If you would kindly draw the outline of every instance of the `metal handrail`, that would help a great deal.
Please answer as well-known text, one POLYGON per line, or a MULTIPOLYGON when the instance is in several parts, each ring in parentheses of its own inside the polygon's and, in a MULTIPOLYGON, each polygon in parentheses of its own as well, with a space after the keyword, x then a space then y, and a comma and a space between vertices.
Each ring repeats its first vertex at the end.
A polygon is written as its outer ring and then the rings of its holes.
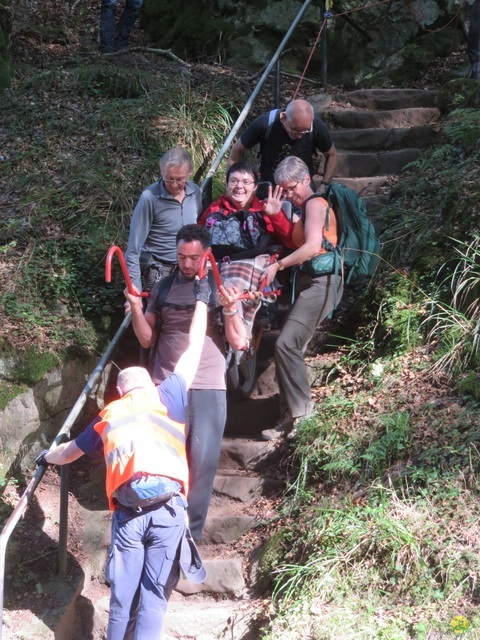
POLYGON ((305 0, 303 5, 266 68, 249 98, 237 119, 233 127, 213 163, 200 187, 203 192, 214 175, 217 169, 230 146, 235 136, 239 130, 250 111, 254 101, 259 92, 279 58, 292 34, 312 0, 305 0))
MULTIPOLYGON (((131 322, 131 313, 128 313, 107 348, 66 419, 50 448, 54 449, 62 442, 69 437, 71 428, 111 357, 121 337, 131 322)), ((39 467, 31 479, 19 501, 4 526, 0 535, 0 640, 2 640, 3 626, 4 590, 6 550, 9 539, 25 510, 37 487, 45 474, 46 467, 39 467)), ((68 507, 68 465, 61 472, 59 539, 58 551, 59 559, 59 575, 63 578, 66 572, 67 555, 68 507)))
MULTIPOLYGON (((275 107, 279 106, 279 89, 280 69, 279 62, 280 56, 295 29, 312 0, 306 0, 302 6, 246 103, 201 185, 202 193, 206 190, 233 140, 249 113, 255 99, 275 65, 275 93, 274 97, 275 107)), ((0 640, 2 640, 3 634, 4 588, 6 551, 8 542, 12 533, 26 509, 31 498, 44 476, 46 467, 38 467, 31 479, 19 501, 4 526, 0 534, 0 640)), ((50 448, 55 448, 69 437, 71 428, 109 360, 119 340, 131 322, 131 313, 128 313, 113 338, 88 381, 56 437, 50 448)), ((59 542, 58 550, 59 562, 59 575, 64 576, 66 572, 67 560, 68 504, 68 464, 61 468, 59 542)), ((110 266, 114 252, 118 253, 121 261, 120 252, 116 249, 110 254, 110 266)))

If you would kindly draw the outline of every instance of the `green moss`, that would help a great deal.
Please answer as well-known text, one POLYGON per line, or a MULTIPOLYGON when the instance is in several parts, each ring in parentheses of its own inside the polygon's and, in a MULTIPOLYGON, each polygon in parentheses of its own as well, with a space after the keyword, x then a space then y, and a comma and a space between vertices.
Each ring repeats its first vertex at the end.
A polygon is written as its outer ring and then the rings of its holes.
POLYGON ((59 364, 59 357, 51 352, 42 353, 34 349, 27 349, 26 351, 19 354, 19 360, 14 372, 15 381, 30 385, 35 384, 41 380, 45 374, 59 364))
POLYGON ((68 44, 69 38, 63 25, 53 25, 29 24, 29 30, 33 35, 33 36, 42 41, 47 42, 61 44, 68 44))
POLYGON ((173 3, 163 0, 146 0, 143 11, 141 25, 146 31, 151 41, 163 48, 170 48, 179 56, 217 55, 223 43, 228 41, 234 31, 233 26, 221 18, 218 14, 218 8, 212 0, 199 0, 194 3, 184 0, 173 3))
POLYGON ((256 586, 259 592, 264 592, 270 589, 273 583, 273 573, 283 559, 284 551, 284 545, 286 537, 288 533, 288 529, 283 527, 269 538, 263 547, 261 551, 256 580, 256 586))
POLYGON ((13 67, 10 56, 7 49, 7 41, 4 29, 0 24, 0 89, 9 87, 13 76, 13 67))
POLYGON ((403 59, 401 66, 392 74, 392 81, 399 84, 408 83, 422 77, 426 71, 438 57, 446 57, 459 48, 462 43, 460 30, 449 29, 440 32, 428 33, 415 40, 414 42, 406 46, 400 53, 403 59))
POLYGON ((449 113, 458 108, 471 108, 478 109, 480 106, 480 85, 477 81, 465 78, 458 78, 450 81, 441 86, 438 93, 437 103, 442 113, 449 113))
POLYGON ((90 66, 80 67, 77 72, 78 87, 80 91, 89 94, 103 95, 108 98, 133 99, 146 95, 149 91, 153 89, 153 81, 152 76, 139 70, 116 67, 109 65, 88 65, 90 66))
POLYGON ((0 411, 4 409, 14 398, 27 390, 27 386, 23 383, 22 385, 9 382, 3 382, 0 386, 0 411))
POLYGON ((462 378, 458 380, 458 389, 461 395, 465 397, 469 398, 477 402, 480 401, 480 379, 477 372, 469 373, 462 378))

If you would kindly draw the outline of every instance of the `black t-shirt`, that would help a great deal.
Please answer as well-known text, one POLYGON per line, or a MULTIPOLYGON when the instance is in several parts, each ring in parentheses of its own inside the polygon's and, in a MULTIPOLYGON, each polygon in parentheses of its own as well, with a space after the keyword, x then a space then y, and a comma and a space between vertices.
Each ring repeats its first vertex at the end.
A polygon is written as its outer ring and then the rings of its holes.
POLYGON ((267 131, 269 127, 269 111, 257 117, 247 129, 240 136, 241 143, 245 148, 250 149, 260 143, 260 172, 262 180, 274 181, 274 172, 279 163, 286 157, 291 156, 299 157, 307 164, 311 177, 316 173, 313 163, 313 157, 317 151, 324 153, 330 150, 333 143, 329 132, 326 126, 320 118, 315 117, 313 121, 313 131, 302 135, 300 139, 291 139, 280 121, 280 110, 277 110, 274 121, 267 136, 267 131))

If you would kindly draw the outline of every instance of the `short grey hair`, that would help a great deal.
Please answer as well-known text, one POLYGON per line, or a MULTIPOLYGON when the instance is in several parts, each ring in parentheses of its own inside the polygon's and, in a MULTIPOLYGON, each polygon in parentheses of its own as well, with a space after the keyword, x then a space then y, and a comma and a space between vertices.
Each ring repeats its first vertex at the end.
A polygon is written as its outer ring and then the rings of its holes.
POLYGON ((189 176, 193 169, 193 165, 191 157, 189 153, 186 149, 179 147, 168 150, 162 157, 159 162, 161 175, 164 175, 168 168, 172 166, 179 167, 187 164, 189 176))
POLYGON ((304 179, 306 175, 310 175, 309 170, 304 161, 297 157, 293 156, 289 156, 280 162, 275 171, 274 176, 275 183, 278 185, 288 181, 296 181, 298 182, 304 179))
POLYGON ((153 382, 149 373, 144 367, 132 366, 120 371, 117 380, 117 385, 122 393, 125 394, 135 388, 147 388, 151 386, 153 382))

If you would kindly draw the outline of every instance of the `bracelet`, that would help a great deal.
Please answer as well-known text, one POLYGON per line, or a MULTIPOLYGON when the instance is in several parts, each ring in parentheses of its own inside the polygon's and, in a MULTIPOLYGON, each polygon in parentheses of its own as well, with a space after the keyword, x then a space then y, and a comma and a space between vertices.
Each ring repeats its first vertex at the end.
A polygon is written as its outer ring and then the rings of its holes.
POLYGON ((228 312, 223 308, 222 312, 224 316, 231 317, 232 317, 238 314, 238 309, 233 310, 235 311, 228 312))

